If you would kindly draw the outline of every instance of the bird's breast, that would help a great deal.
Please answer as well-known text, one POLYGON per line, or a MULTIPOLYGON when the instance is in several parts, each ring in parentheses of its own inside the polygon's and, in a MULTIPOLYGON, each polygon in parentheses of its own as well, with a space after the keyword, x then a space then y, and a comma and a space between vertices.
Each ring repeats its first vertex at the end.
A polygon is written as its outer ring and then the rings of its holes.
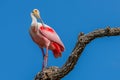
POLYGON ((33 41, 41 47, 44 47, 45 39, 44 41, 44 36, 40 33, 38 32, 40 31, 35 31, 35 29, 34 28, 30 28, 30 34, 33 41))
MULTIPOLYGON (((48 48, 51 50, 55 49, 54 45, 52 45, 52 41, 51 41, 40 32, 39 30, 43 30, 44 32, 44 28, 43 28, 39 27, 38 28, 37 32, 34 27, 31 27, 30 30, 30 34, 32 39, 38 46, 42 48, 46 47, 47 43, 51 42, 50 43, 50 44, 48 48)), ((54 30, 48 29, 50 28, 45 28, 46 29, 49 31, 53 32, 54 34, 54 30)))

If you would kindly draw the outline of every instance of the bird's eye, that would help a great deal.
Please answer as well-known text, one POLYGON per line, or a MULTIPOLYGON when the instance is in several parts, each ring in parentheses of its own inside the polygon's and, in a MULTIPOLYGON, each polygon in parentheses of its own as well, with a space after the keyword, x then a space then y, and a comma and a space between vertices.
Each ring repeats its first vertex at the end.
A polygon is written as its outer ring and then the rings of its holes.
POLYGON ((34 11, 37 12, 37 10, 34 11))

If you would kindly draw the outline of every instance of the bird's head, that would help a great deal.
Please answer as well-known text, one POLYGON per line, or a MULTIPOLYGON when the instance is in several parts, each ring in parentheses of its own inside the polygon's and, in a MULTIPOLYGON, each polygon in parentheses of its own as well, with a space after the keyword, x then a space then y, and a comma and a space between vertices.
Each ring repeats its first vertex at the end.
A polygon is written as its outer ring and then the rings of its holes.
POLYGON ((32 12, 32 13, 38 20, 40 17, 40 13, 38 9, 34 9, 32 12))
POLYGON ((32 15, 38 19, 41 23, 44 27, 44 23, 40 15, 40 13, 38 9, 34 9, 32 12, 32 15))

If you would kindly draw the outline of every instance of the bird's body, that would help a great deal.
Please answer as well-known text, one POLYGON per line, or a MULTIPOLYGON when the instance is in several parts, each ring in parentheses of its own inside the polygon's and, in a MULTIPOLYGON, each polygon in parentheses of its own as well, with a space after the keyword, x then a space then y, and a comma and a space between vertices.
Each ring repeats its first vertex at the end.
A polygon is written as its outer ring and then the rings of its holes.
POLYGON ((43 62, 43 66, 42 70, 43 69, 47 66, 48 54, 48 50, 52 50, 53 54, 54 54, 55 58, 59 57, 63 54, 61 54, 64 50, 65 48, 61 40, 58 35, 55 31, 54 29, 47 25, 43 23, 42 19, 41 19, 39 14, 39 10, 36 9, 35 8, 31 14, 32 21, 30 29, 30 31, 29 31, 31 36, 33 40, 41 49, 43 56, 43 60, 44 58, 43 62), (38 19, 42 22, 41 23, 37 22, 37 18, 38 19), (46 48, 46 54, 44 53, 44 49, 42 48, 46 48))
POLYGON ((38 28, 37 26, 31 26, 30 29, 30 34, 34 42, 41 48, 46 48, 47 44, 48 46, 49 44, 48 49, 53 51, 53 53, 56 58, 61 56, 61 54, 64 50, 64 46, 59 37, 53 28, 49 27, 48 25, 44 24, 45 26, 45 28, 43 27, 41 23, 36 23, 38 24, 38 28))

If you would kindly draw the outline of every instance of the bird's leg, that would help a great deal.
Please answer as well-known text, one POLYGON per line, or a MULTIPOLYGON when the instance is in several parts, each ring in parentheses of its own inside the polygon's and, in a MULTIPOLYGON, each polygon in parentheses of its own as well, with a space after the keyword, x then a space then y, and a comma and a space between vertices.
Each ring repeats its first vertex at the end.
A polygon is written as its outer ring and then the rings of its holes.
POLYGON ((45 62, 44 67, 47 67, 48 57, 48 45, 46 48, 46 53, 44 58, 45 62))
POLYGON ((42 47, 41 49, 43 57, 42 69, 43 70, 45 66, 43 65, 45 64, 44 59, 45 55, 44 50, 42 47))

